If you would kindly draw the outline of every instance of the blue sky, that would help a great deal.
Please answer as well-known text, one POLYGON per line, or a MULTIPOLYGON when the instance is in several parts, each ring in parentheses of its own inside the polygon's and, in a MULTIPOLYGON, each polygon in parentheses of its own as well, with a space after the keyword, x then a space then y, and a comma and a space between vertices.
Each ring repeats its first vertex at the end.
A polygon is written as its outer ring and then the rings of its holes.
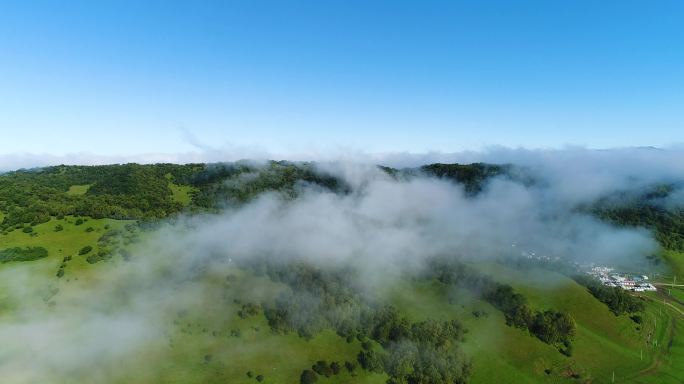
POLYGON ((552 148, 570 144, 597 148, 631 146, 660 146, 684 142, 684 1, 413 1, 222 1, 218 2, 126 1, 0 1, 0 153, 26 152, 60 154, 85 151, 109 155, 192 151, 202 147, 251 147, 280 153, 349 148, 372 152, 405 151, 458 151, 495 145, 552 148))

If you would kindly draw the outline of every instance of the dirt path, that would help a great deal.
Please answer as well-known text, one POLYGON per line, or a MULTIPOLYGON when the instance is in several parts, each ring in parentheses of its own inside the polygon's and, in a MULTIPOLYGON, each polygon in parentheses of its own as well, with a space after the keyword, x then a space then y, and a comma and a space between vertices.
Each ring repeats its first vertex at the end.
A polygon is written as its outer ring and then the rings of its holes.
MULTIPOLYGON (((657 354, 651 364, 631 378, 646 376, 654 374, 658 372, 664 362, 662 354, 657 354)), ((666 305, 673 309, 684 318, 684 312, 674 305, 665 301, 664 297, 670 298, 665 293, 659 290, 659 296, 662 300, 646 296, 640 296, 649 300, 666 305)), ((676 318, 672 318, 669 325, 667 341, 667 350, 664 354, 668 354, 674 339, 676 324, 676 318)))
POLYGON ((680 305, 684 306, 684 302, 679 301, 678 299, 667 295, 663 290, 659 289, 657 292, 661 300, 657 300, 653 298, 646 296, 640 296, 654 301, 659 302, 672 308, 684 318, 684 312, 678 307, 667 301, 674 301, 680 305))
MULTIPOLYGON (((656 355, 653 360, 649 366, 643 369, 638 373, 629 379, 651 375, 655 373, 660 369, 664 362, 663 357, 663 353, 661 352, 656 355)), ((677 320, 673 317, 668 325, 667 338, 667 351, 664 352, 664 354, 668 354, 673 341, 675 336, 675 327, 677 320)), ((684 316, 684 313, 674 306, 670 304, 670 308, 671 307, 684 316)), ((648 297, 647 299, 657 302, 661 301, 648 297)), ((669 304, 664 302, 663 304, 669 304)))

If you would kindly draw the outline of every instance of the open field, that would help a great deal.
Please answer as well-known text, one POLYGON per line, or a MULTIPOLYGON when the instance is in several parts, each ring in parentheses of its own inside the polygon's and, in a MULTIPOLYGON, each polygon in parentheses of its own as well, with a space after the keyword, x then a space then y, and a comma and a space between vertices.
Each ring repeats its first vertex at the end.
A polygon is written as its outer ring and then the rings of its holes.
POLYGON ((71 185, 65 194, 69 195, 76 196, 84 195, 88 190, 91 186, 91 184, 85 184, 81 185, 71 185))

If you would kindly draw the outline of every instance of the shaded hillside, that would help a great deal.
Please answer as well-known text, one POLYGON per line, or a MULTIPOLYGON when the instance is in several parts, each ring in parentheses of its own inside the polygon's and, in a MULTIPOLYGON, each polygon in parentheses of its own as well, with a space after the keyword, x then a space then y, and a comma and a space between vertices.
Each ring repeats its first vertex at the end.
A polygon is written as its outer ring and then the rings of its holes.
POLYGON ((462 164, 443 164, 437 163, 420 167, 420 170, 426 174, 455 181, 463 185, 467 193, 472 194, 480 192, 487 181, 494 177, 501 176, 511 177, 513 168, 511 165, 501 165, 481 163, 476 163, 464 165, 462 164))
POLYGON ((662 184, 640 191, 622 191, 600 199, 588 209, 598 217, 602 219, 618 225, 625 226, 643 227, 653 230, 656 238, 665 249, 684 250, 684 207, 671 204, 668 204, 668 198, 676 191, 682 190, 679 184, 662 184))

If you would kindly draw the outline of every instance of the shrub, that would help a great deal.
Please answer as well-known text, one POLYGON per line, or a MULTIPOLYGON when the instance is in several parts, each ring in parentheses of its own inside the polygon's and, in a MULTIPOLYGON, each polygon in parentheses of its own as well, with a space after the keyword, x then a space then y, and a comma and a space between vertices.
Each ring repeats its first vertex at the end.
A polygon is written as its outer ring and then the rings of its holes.
POLYGON ((79 225, 83 224, 84 222, 85 221, 81 218, 78 218, 75 222, 74 224, 78 226, 79 225))
POLYGON ((347 361, 346 360, 345 365, 346 369, 351 373, 355 371, 356 367, 356 363, 355 362, 347 361))
POLYGON ((472 313, 474 317, 478 318, 483 317, 488 317, 489 314, 485 311, 481 310, 474 310, 472 313))
POLYGON ((92 246, 85 246, 79 250, 79 255, 84 255, 90 253, 92 250, 93 249, 92 246))
POLYGON ((33 232, 33 228, 30 226, 25 226, 27 227, 23 227, 22 232, 27 233, 31 233, 33 232))
POLYGON ((256 378, 257 381, 260 382, 264 380, 264 376, 260 374, 261 375, 257 375, 256 378))
POLYGON ((325 377, 330 377, 333 373, 332 369, 331 368, 324 359, 316 362, 317 363, 312 366, 313 371, 314 371, 320 375, 327 376, 325 377))
POLYGON ((358 352, 357 359, 361 366, 365 369, 369 371, 379 373, 383 372, 384 366, 383 357, 374 351, 372 350, 358 352))
POLYGON ((257 315, 261 310, 261 306, 257 304, 251 303, 247 303, 243 305, 242 306, 241 310, 238 311, 238 315, 243 319, 257 315))
POLYGON ((57 232, 62 231, 64 229, 62 225, 60 224, 59 224, 55 226, 54 231, 57 232))
POLYGON ((317 382, 317 375, 311 370, 304 370, 300 376, 300 384, 312 384, 317 382))

